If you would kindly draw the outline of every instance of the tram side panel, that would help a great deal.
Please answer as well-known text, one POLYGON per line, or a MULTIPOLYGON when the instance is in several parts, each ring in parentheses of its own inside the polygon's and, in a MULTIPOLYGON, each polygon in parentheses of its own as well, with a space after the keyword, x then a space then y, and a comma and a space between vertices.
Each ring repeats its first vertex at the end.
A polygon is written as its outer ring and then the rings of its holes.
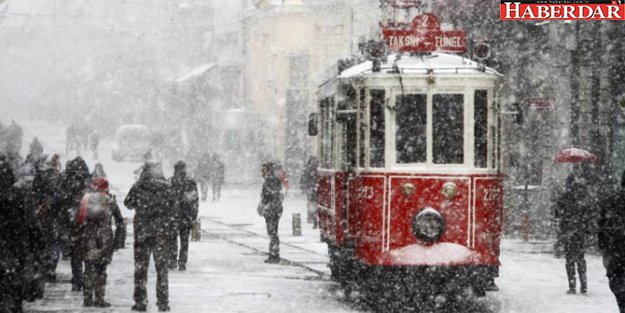
POLYGON ((499 265, 500 244, 502 233, 502 227, 503 215, 502 186, 500 177, 478 177, 474 178, 475 192, 475 226, 474 247, 481 257, 481 263, 487 265, 499 265))
POLYGON ((318 191, 318 210, 319 228, 322 240, 330 244, 336 244, 336 235, 335 230, 336 220, 334 211, 332 207, 333 185, 334 174, 326 172, 319 172, 318 191))

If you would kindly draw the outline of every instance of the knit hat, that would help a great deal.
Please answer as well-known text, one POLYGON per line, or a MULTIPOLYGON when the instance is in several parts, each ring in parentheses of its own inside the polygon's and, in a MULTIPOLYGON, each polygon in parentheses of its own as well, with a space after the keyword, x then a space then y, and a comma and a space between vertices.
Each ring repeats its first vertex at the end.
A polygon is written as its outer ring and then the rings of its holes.
POLYGON ((103 192, 108 192, 109 190, 109 184, 107 179, 102 177, 97 177, 92 180, 90 184, 90 188, 96 191, 103 192))

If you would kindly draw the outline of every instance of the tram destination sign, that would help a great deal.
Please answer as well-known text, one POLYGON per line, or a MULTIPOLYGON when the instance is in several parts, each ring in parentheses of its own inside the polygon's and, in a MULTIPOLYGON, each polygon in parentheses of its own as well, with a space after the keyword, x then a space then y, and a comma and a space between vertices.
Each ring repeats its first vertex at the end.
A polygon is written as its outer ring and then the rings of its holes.
POLYGON ((500 9, 500 19, 503 20, 625 20, 625 0, 501 0, 500 9))
POLYGON ((466 33, 463 31, 442 31, 437 17, 432 14, 422 14, 415 17, 411 23, 405 23, 383 24, 382 27, 383 36, 391 51, 402 52, 443 52, 462 53, 466 52, 466 33))

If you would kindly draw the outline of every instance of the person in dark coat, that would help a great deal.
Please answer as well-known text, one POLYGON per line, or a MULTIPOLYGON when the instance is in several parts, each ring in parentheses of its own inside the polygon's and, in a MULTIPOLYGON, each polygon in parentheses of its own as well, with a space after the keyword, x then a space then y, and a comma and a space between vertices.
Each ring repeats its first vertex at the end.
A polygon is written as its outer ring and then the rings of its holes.
POLYGON ((204 153, 200 158, 197 165, 195 178, 196 177, 200 186, 201 192, 201 197, 202 201, 206 201, 208 190, 208 186, 210 182, 211 176, 211 158, 208 153, 204 153))
POLYGON ((567 177, 565 191, 559 198, 556 203, 555 213, 557 218, 559 218, 559 232, 558 237, 559 245, 563 247, 566 261, 566 268, 568 279, 569 289, 567 293, 572 294, 576 293, 576 282, 575 271, 576 267, 579 275, 580 285, 580 292, 584 295, 587 291, 587 283, 585 253, 586 240, 589 235, 590 229, 590 221, 592 217, 592 206, 584 179, 572 174, 567 177))
POLYGON ((314 157, 310 157, 302 174, 300 181, 300 187, 302 191, 306 195, 307 201, 307 222, 313 224, 313 228, 318 228, 317 207, 317 197, 318 171, 317 173, 318 162, 317 158, 313 156, 314 157))
POLYGON ((0 312, 22 312, 23 291, 23 284, 20 275, 22 264, 25 258, 24 251, 23 236, 25 232, 23 218, 19 212, 14 207, 15 202, 13 198, 13 185, 15 182, 15 177, 7 160, 4 155, 0 155, 0 190, 3 190, 0 194, 0 248, 2 252, 0 255, 0 312))
POLYGON ((78 245, 81 228, 76 223, 76 219, 77 213, 80 206, 80 202, 87 190, 89 182, 91 181, 91 175, 88 167, 85 161, 79 156, 69 162, 67 166, 61 182, 61 193, 62 191, 61 205, 64 213, 63 220, 62 234, 64 234, 65 243, 68 247, 70 252, 72 276, 72 291, 81 291, 83 283, 83 263, 78 245))
POLYGON ((225 166, 224 162, 220 158, 219 154, 215 153, 212 158, 211 163, 211 168, 210 172, 212 191, 212 200, 217 202, 220 198, 221 190, 225 180, 225 166))
POLYGON ((14 175, 5 157, 0 155, 0 210, 0 261, 0 312, 22 312, 22 301, 27 300, 32 301, 43 296, 43 283, 41 277, 42 273, 40 269, 42 264, 43 249, 41 229, 36 222, 31 194, 21 183, 17 183, 14 175))
POLYGON ((106 172, 104 171, 103 166, 101 163, 96 163, 94 167, 94 171, 91 174, 92 179, 98 178, 99 177, 103 178, 107 178, 106 172))
POLYGON ((29 152, 30 154, 33 158, 38 159, 42 157, 43 155, 43 149, 44 151, 42 144, 39 142, 37 137, 34 137, 33 140, 30 145, 30 150, 29 152))
POLYGON ((174 203, 174 197, 170 186, 163 176, 160 164, 156 163, 146 163, 139 179, 131 188, 123 203, 128 209, 135 210, 134 225, 135 288, 134 293, 135 305, 131 308, 136 311, 145 311, 147 306, 147 295, 146 291, 147 273, 150 255, 153 255, 157 274, 156 290, 157 296, 157 304, 159 311, 169 311, 168 298, 168 277, 169 239, 172 232, 171 228, 175 218, 171 213, 174 203))
POLYGON ((22 144, 23 131, 21 127, 13 120, 11 124, 7 127, 6 134, 6 138, 7 142, 6 143, 7 153, 17 153, 21 150, 22 144))
POLYGON ((41 170, 37 172, 33 182, 33 194, 36 211, 36 215, 42 227, 46 243, 46 277, 49 282, 57 281, 55 273, 58 262, 61 245, 61 241, 59 233, 63 217, 62 210, 60 204, 60 157, 55 153, 45 161, 41 170))
POLYGON ((625 172, 624 170, 621 183, 621 189, 615 194, 602 202, 601 207, 601 211, 598 223, 599 228, 598 235, 598 244, 603 256, 603 262, 606 269, 606 274, 609 280, 609 286, 615 296, 620 313, 625 313, 625 172))
POLYGON ((90 135, 89 138, 90 147, 92 151, 93 155, 93 158, 97 160, 98 158, 98 150, 99 146, 100 138, 99 132, 97 130, 93 130, 90 135))
POLYGON ((46 246, 42 226, 36 215, 36 208, 34 203, 33 190, 33 181, 36 173, 32 172, 20 171, 16 176, 17 182, 13 185, 15 203, 14 208, 18 209, 24 216, 28 231, 26 237, 25 250, 27 254, 22 276, 25 284, 24 295, 26 301, 33 301, 37 299, 43 298, 45 283, 46 246))
POLYGON ((199 204, 199 200, 197 184, 194 180, 187 176, 186 169, 186 162, 180 161, 175 164, 173 177, 171 177, 169 181, 171 185, 175 199, 174 211, 176 216, 176 224, 170 240, 170 252, 169 267, 173 268, 177 267, 182 271, 186 270, 186 266, 188 254, 189 237, 193 222, 197 219, 199 204), (178 254, 178 235, 180 238, 180 250, 178 254))
POLYGON ((107 276, 106 272, 107 266, 111 261, 115 245, 115 241, 111 221, 114 217, 117 230, 123 227, 123 218, 114 196, 110 195, 108 181, 104 178, 96 178, 90 184, 90 191, 85 194, 81 200, 76 223, 81 229, 77 245, 85 265, 83 294, 85 307, 93 306, 98 307, 110 307, 110 303, 104 300, 107 276))
POLYGON ((276 175, 276 169, 280 167, 274 163, 268 162, 262 165, 262 175, 264 179, 261 194, 261 201, 258 209, 258 213, 265 218, 267 230, 267 233, 270 239, 269 248, 269 258, 264 262, 269 263, 277 263, 280 261, 279 250, 279 246, 278 227, 280 218, 282 214, 283 208, 282 204, 283 200, 282 187, 282 183, 276 175))

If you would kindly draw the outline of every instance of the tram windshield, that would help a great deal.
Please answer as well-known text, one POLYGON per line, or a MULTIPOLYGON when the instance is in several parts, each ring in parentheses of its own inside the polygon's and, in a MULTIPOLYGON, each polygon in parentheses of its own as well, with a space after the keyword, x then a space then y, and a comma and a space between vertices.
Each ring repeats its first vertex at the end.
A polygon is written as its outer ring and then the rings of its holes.
POLYGON ((328 97, 320 100, 320 159, 322 168, 346 170, 354 167, 380 169, 391 166, 406 167, 411 165, 428 166, 472 167, 478 169, 497 168, 497 147, 496 120, 493 119, 489 99, 489 89, 475 89, 469 92, 437 92, 418 91, 411 93, 394 93, 391 89, 379 88, 370 89, 362 88, 357 90, 351 89, 336 98, 328 97))
POLYGON ((433 103, 433 163, 438 164, 462 164, 464 160, 464 98, 462 94, 435 94, 432 101, 433 103))
POLYGON ((413 163, 424 163, 427 159, 427 94, 408 94, 397 96, 396 103, 396 116, 395 120, 396 128, 395 132, 396 140, 396 161, 398 164, 413 163))

